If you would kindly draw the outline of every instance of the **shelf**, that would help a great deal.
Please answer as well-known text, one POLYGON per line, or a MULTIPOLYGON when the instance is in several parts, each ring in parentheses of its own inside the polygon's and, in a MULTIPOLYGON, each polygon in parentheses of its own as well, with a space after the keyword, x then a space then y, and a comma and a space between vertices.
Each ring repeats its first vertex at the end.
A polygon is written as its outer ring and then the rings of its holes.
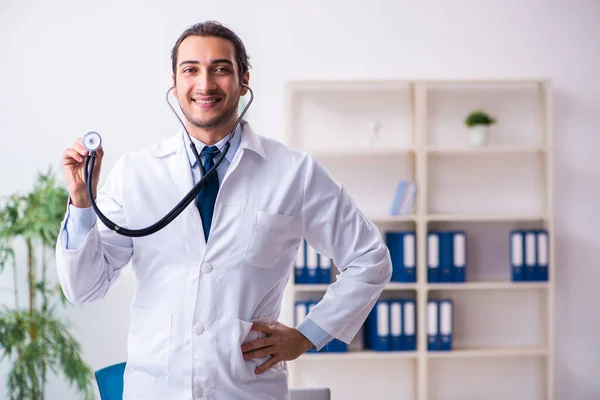
MULTIPOLYGON (((331 284, 294 284, 294 292, 316 292, 320 291, 324 292, 328 289, 331 284)), ((415 290, 417 286, 415 283, 402 283, 392 282, 387 285, 384 289, 384 291, 403 290, 415 290)))
POLYGON ((404 91, 410 88, 414 83, 410 81, 400 81, 396 80, 392 81, 382 80, 368 80, 364 81, 348 80, 320 80, 318 81, 291 81, 287 83, 288 90, 295 92, 309 92, 313 91, 317 92, 338 91, 359 91, 363 90, 370 91, 396 91, 400 90, 404 91))
POLYGON ((503 78, 468 79, 427 79, 428 86, 431 88, 435 88, 439 86, 467 86, 480 89, 485 88, 489 85, 492 86, 535 86, 542 84, 548 83, 551 81, 546 78, 538 78, 530 77, 518 78, 507 77, 503 78))
MULTIPOLYGON (((428 290, 546 290, 549 286, 549 282, 545 281, 539 282, 509 282, 500 281, 496 282, 478 282, 456 283, 427 283, 426 285, 428 290)), ((329 288, 330 284, 295 284, 293 289, 297 292, 314 292, 325 291, 329 288)), ((414 283, 408 283, 390 282, 384 289, 384 291, 405 290, 416 290, 418 284, 414 283)))
MULTIPOLYGON (((302 150, 317 157, 358 157, 387 156, 400 156, 415 155, 418 150, 411 148, 357 148, 343 149, 337 148, 326 148, 322 149, 312 148, 303 148, 302 150)), ((426 148, 425 152, 429 154, 448 155, 479 155, 502 154, 506 155, 517 154, 543 154, 548 150, 540 147, 534 147, 530 148, 526 147, 500 146, 489 146, 491 147, 471 148, 426 148)))
POLYGON ((512 348, 498 348, 494 349, 476 348, 466 348, 449 351, 427 351, 427 357, 431 359, 454 358, 489 358, 512 357, 531 357, 544 356, 548 355, 548 350, 543 347, 516 347, 512 348))
POLYGON ((426 152, 431 154, 450 155, 477 155, 500 154, 542 154, 546 152, 546 148, 531 147, 533 148, 510 146, 488 146, 490 147, 472 148, 427 148, 426 152))
MULTIPOLYGON (((423 217, 426 221, 433 222, 536 222, 548 220, 546 216, 540 215, 514 214, 508 214, 504 215, 500 214, 460 214, 427 214, 423 217)), ((373 215, 368 217, 368 219, 375 223, 408 222, 414 222, 420 217, 413 214, 411 215, 401 215, 395 216, 383 215, 377 216, 373 215)))
POLYGON ((331 148, 323 149, 307 148, 302 150, 318 158, 328 158, 357 157, 363 158, 374 157, 388 157, 399 156, 397 157, 414 155, 415 150, 410 148, 402 149, 404 148, 375 148, 353 149, 339 149, 331 148))
MULTIPOLYGON (((549 80, 521 79, 425 79, 389 81, 366 80, 336 80, 291 82, 286 89, 286 139, 289 145, 311 153, 347 191, 364 214, 382 234, 397 231, 413 231, 415 236, 413 260, 418 281, 413 283, 391 282, 383 288, 382 300, 413 300, 418 350, 409 352, 379 352, 364 348, 365 331, 359 331, 347 353, 306 353, 290 364, 290 385, 320 385, 333 387, 342 398, 369 397, 423 400, 431 398, 486 398, 491 393, 504 393, 506 398, 554 398, 555 308, 554 202, 552 112, 552 89, 549 80), (427 283, 428 232, 437 231, 464 231, 466 235, 466 282, 427 283), (512 281, 510 232, 516 229, 548 230, 548 281, 512 281), (428 305, 430 300, 452 300, 451 319, 454 351, 427 352, 428 305), (499 122, 490 127, 488 141, 481 147, 472 147, 471 134, 464 122, 469 111, 483 109, 499 122), (400 180, 415 182, 417 186, 414 208, 409 215, 387 215, 400 180), (371 383, 368 394, 362 395, 361 380, 366 375, 371 383), (460 384, 465 376, 477 376, 471 385, 460 384)), ((320 300, 332 284, 297 285, 292 281, 287 294, 289 317, 295 317, 295 302, 320 300)), ((398 326, 397 314, 388 314, 388 330, 398 326)), ((406 255, 400 249, 394 254, 406 255)))
POLYGON ((413 283, 390 282, 384 289, 384 291, 403 290, 415 290, 417 286, 417 284, 413 283))
POLYGON ((503 215, 501 214, 429 214, 425 216, 426 220, 433 222, 496 222, 519 221, 529 222, 534 221, 543 221, 548 218, 542 215, 510 214, 503 215))
POLYGON ((499 281, 497 282, 477 282, 455 283, 428 283, 426 287, 430 290, 533 290, 544 290, 549 287, 549 283, 545 281, 539 282, 509 282, 499 281))
POLYGON ((296 360, 309 361, 340 360, 384 360, 388 359, 391 360, 412 359, 417 357, 418 353, 415 351, 397 351, 379 352, 368 350, 363 351, 354 351, 343 353, 305 353, 296 360))
POLYGON ((307 292, 326 291, 331 284, 294 284, 294 291, 297 292, 307 292))
POLYGON ((372 221, 374 223, 383 223, 404 222, 412 222, 416 221, 417 217, 414 215, 406 215, 390 216, 383 215, 381 216, 371 216, 367 218, 372 221))

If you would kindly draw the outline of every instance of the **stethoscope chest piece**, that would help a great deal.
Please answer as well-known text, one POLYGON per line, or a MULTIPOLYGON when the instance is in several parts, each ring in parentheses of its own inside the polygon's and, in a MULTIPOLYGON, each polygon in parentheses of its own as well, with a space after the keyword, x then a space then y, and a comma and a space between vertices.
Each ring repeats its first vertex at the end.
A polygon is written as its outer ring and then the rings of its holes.
POLYGON ((85 134, 82 139, 82 143, 84 147, 87 151, 93 152, 99 149, 102 143, 102 141, 101 136, 96 132, 92 131, 85 134))

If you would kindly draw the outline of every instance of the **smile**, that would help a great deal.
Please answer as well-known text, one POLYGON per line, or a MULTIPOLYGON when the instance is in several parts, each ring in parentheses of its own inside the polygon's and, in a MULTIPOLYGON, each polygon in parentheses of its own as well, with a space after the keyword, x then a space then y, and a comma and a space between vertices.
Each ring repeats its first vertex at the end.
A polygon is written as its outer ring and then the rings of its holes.
POLYGON ((194 102, 202 104, 214 104, 222 100, 220 99, 204 100, 196 99, 198 100, 193 100, 194 102))
POLYGON ((213 107, 223 99, 221 98, 193 98, 191 99, 198 107, 203 108, 211 108, 213 107))

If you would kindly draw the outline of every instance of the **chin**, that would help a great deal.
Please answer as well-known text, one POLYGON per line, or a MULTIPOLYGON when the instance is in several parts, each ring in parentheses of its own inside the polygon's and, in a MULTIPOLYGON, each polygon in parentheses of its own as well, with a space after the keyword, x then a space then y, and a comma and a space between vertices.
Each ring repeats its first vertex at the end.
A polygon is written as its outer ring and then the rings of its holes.
POLYGON ((206 129, 209 128, 215 128, 220 126, 224 124, 224 123, 225 122, 221 121, 220 114, 219 116, 215 116, 210 118, 203 117, 205 118, 194 118, 192 123, 196 126, 200 128, 206 129))

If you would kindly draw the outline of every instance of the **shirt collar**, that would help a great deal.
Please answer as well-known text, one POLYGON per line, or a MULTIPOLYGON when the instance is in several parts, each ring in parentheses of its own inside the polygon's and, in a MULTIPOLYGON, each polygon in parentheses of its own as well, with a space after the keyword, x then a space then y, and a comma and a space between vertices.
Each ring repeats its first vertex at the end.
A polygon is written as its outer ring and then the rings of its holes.
MULTIPOLYGON (((200 156, 203 149, 207 145, 190 135, 189 138, 185 131, 183 135, 186 150, 189 161, 192 168, 196 165, 197 161, 192 150, 190 146, 190 137, 195 145, 197 151, 200 156)), ((241 124, 239 124, 231 141, 230 146, 225 158, 231 164, 234 157, 239 146, 241 138, 242 132, 241 124)), ((228 134, 218 142, 214 145, 222 151, 224 147, 226 142, 231 134, 228 134)))

